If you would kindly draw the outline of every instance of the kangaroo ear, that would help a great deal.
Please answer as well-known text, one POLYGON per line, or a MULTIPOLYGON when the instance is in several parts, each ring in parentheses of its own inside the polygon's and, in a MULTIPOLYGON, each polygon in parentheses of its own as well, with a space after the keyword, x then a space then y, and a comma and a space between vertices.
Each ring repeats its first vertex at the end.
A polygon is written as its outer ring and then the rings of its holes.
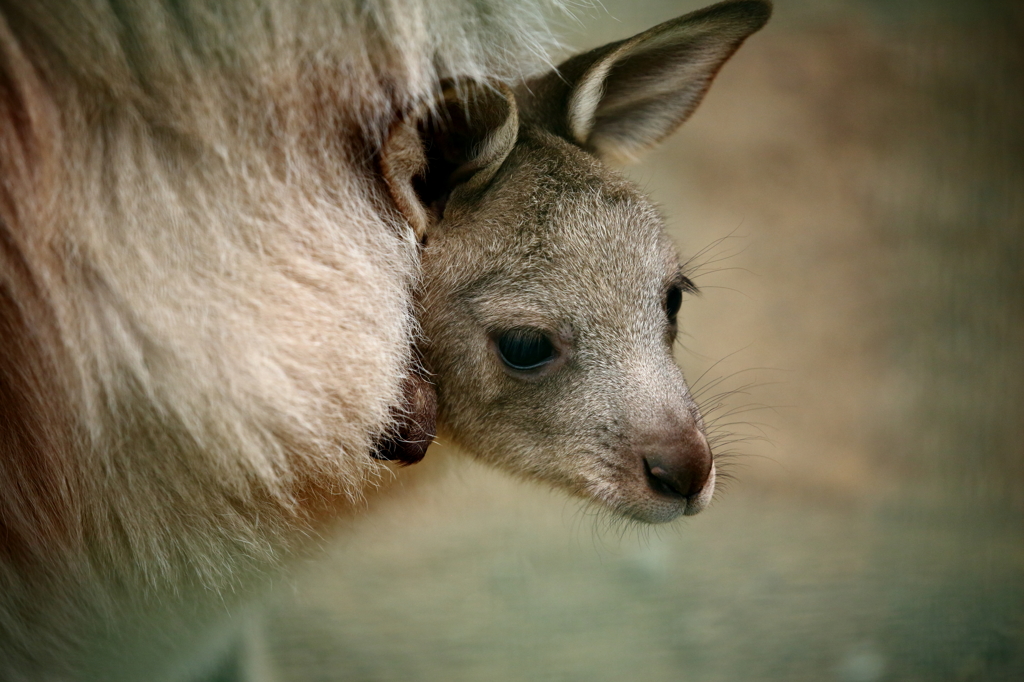
POLYGON ((663 23, 630 39, 609 44, 567 60, 556 71, 543 76, 529 87, 533 103, 542 122, 559 134, 604 158, 629 161, 677 129, 690 115, 702 99, 716 73, 748 36, 762 27, 771 15, 771 3, 766 0, 734 0, 720 3, 663 23))
POLYGON ((446 204, 453 193, 463 194, 481 191, 488 185, 514 146, 518 135, 518 109, 512 92, 505 85, 464 79, 445 83, 436 100, 425 103, 409 112, 391 129, 381 150, 380 163, 381 171, 395 204, 413 227, 417 240, 422 241, 428 229, 442 218, 446 204))

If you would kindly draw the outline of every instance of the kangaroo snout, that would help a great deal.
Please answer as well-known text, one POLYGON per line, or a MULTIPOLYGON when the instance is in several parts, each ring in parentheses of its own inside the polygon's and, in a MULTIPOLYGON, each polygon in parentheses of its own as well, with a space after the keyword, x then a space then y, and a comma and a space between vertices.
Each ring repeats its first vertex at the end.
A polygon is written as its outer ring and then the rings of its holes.
POLYGON ((642 458, 650 487, 657 493, 675 497, 688 498, 699 493, 707 482, 713 465, 711 451, 704 436, 697 429, 691 429, 676 440, 650 449, 642 458))
POLYGON ((694 423, 681 429, 677 428, 662 432, 644 445, 639 452, 648 487, 657 495, 680 501, 686 501, 685 515, 693 515, 702 510, 710 500, 714 485, 714 464, 711 450, 704 435, 694 423))

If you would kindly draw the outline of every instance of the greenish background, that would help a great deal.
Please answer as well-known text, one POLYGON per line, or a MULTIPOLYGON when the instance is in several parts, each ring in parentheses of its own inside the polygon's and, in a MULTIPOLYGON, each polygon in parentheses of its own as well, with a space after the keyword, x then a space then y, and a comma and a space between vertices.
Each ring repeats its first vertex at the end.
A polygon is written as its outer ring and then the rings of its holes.
MULTIPOLYGON (((321 556, 276 590, 275 607, 253 623, 252 665, 263 679, 299 682, 413 680, 957 681, 1024 680, 1024 197, 1024 4, 1013 2, 779 0, 774 19, 727 64, 698 113, 665 145, 628 172, 661 204, 684 257, 693 256, 703 296, 685 301, 679 361, 702 394, 720 433, 737 435, 737 443, 721 448, 734 478, 707 512, 668 527, 647 528, 626 524, 538 486, 513 480, 441 447, 407 471, 321 556)), ((567 21, 570 45, 581 49, 632 34, 700 5, 636 0, 578 12, 579 23, 567 21)))

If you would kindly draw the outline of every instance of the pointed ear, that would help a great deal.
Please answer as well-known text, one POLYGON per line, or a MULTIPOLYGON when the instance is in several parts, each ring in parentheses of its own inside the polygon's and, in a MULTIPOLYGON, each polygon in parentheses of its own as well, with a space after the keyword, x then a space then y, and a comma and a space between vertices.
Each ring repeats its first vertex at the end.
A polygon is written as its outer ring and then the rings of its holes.
POLYGON ((438 222, 451 195, 456 192, 462 195, 485 189, 516 143, 519 128, 518 109, 512 92, 505 85, 465 79, 446 83, 435 101, 425 103, 410 111, 390 130, 381 150, 380 168, 395 205, 412 226, 418 241, 423 241, 429 228, 438 222))
POLYGON ((687 119, 702 99, 716 73, 748 36, 762 27, 771 15, 771 3, 766 0, 733 0, 717 4, 661 24, 632 38, 607 45, 569 59, 555 71, 530 84, 532 113, 546 127, 604 158, 629 161, 673 132, 687 119))

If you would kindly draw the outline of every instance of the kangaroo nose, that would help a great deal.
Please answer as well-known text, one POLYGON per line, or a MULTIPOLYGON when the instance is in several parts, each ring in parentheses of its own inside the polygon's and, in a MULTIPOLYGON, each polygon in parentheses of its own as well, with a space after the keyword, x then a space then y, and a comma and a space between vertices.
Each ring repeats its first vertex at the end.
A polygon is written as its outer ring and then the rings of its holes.
POLYGON ((649 453, 644 459, 646 473, 650 487, 656 492, 664 495, 688 498, 701 492, 708 480, 712 470, 713 459, 710 448, 704 435, 696 428, 692 428, 681 438, 670 445, 649 453))

